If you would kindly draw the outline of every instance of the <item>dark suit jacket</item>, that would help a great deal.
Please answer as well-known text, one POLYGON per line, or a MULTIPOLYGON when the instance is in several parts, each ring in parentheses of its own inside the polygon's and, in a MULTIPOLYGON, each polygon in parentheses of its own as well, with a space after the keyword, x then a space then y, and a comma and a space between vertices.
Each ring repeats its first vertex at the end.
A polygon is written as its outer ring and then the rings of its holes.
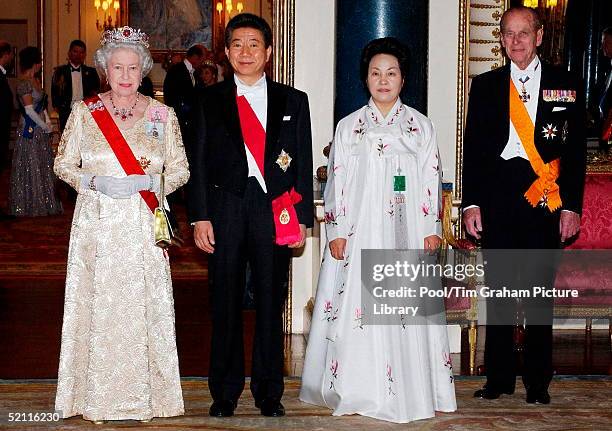
POLYGON ((8 147, 10 136, 11 117, 13 109, 13 94, 10 88, 6 75, 0 71, 0 168, 2 168, 8 153, 8 147))
MULTIPOLYGON (((71 64, 67 64, 56 68, 52 77, 51 88, 52 104, 58 112, 63 127, 71 110, 72 92, 71 64)), ((84 99, 96 95, 100 90, 100 80, 95 68, 84 65, 81 65, 81 71, 83 87, 83 95, 84 99)))
MULTIPOLYGON (((237 195, 244 195, 248 177, 248 166, 236 100, 236 87, 233 78, 202 90, 194 109, 195 138, 192 143, 191 174, 189 185, 189 217, 191 222, 210 220, 208 196, 208 188, 217 187, 237 195)), ((313 196, 312 149, 311 128, 308 99, 306 93, 267 79, 267 95, 268 99, 264 169, 264 177, 270 201, 293 187, 302 197, 302 201, 296 205, 296 212, 300 223, 310 228, 313 224, 313 196), (285 173, 275 161, 283 149, 293 159, 285 173)))
MULTIPOLYGON (((584 179, 585 175, 586 135, 585 128, 586 116, 583 84, 577 76, 560 68, 548 65, 542 62, 542 71, 534 135, 535 145, 544 162, 549 162, 560 157, 561 171, 557 183, 560 187, 562 209, 581 213, 584 179), (576 102, 544 101, 542 91, 552 89, 576 90, 576 102), (556 136, 548 140, 544 138, 542 131, 548 123, 557 128, 556 136), (558 111, 552 112, 556 106, 558 111)), ((509 98, 510 64, 501 68, 481 74, 473 79, 470 92, 464 141, 462 206, 478 205, 484 213, 492 206, 502 206, 512 201, 496 192, 496 165, 501 160, 500 156, 509 139, 509 98)), ((513 198, 524 199, 522 195, 513 198)))
POLYGON ((192 116, 191 111, 196 99, 196 92, 191 80, 190 74, 184 62, 180 62, 170 67, 164 80, 163 87, 165 104, 174 108, 176 114, 180 124, 181 131, 185 134, 192 116))

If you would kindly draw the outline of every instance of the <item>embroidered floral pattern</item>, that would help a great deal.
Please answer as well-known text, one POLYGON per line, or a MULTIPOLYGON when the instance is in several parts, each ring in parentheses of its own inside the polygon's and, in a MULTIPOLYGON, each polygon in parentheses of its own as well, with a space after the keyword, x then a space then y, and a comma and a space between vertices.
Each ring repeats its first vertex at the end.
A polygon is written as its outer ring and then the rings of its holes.
POLYGON ((358 136, 359 140, 361 140, 365 134, 367 127, 365 121, 361 118, 359 118, 358 121, 357 127, 352 131, 358 136))
POLYGON ((393 218, 395 214, 394 206, 393 201, 394 200, 389 200, 389 209, 386 211, 390 218, 393 218))
POLYGON ((395 122, 399 117, 401 113, 405 110, 405 108, 403 104, 400 104, 399 106, 389 120, 388 119, 387 125, 391 125, 395 123, 395 122))
POLYGON ((379 138, 377 146, 377 150, 379 154, 379 156, 383 156, 385 154, 385 150, 388 148, 388 144, 383 144, 382 139, 383 138, 379 138))
POLYGON ((332 320, 332 310, 333 308, 331 302, 332 301, 326 300, 324 304, 323 311, 323 312, 324 315, 323 320, 329 321, 328 322, 332 320))
POLYGON ((418 128, 415 124, 413 116, 409 118, 407 118, 405 124, 406 132, 411 135, 415 135, 419 133, 419 129, 418 128))
POLYGON ((324 220, 326 224, 336 225, 339 223, 337 223, 335 215, 333 211, 329 211, 324 213, 324 220))
POLYGON ((339 364, 337 360, 333 359, 332 358, 330 365, 330 370, 332 379, 330 381, 330 390, 335 390, 334 382, 337 380, 338 376, 338 372, 339 364))
POLYGON ((357 329, 358 328, 363 330, 362 317, 363 316, 362 309, 359 307, 358 306, 355 310, 355 317, 354 319, 356 326, 353 327, 353 329, 357 329))
POLYGON ((388 363, 386 366, 386 374, 387 380, 388 394, 391 395, 396 395, 396 394, 393 390, 394 379, 393 378, 392 372, 392 368, 388 363))
POLYGON ((454 381, 453 370, 452 363, 452 359, 450 353, 443 352, 443 363, 444 367, 448 368, 450 375, 450 383, 452 384, 454 381))

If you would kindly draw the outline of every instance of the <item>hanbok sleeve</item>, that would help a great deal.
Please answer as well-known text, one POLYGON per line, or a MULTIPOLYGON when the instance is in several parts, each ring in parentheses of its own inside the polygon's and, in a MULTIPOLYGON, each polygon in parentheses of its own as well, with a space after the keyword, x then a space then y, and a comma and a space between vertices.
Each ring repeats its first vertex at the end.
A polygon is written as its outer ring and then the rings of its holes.
POLYGON ((183 185, 188 181, 190 175, 189 171, 189 167, 178 121, 175 113, 172 108, 168 108, 169 113, 168 118, 168 127, 165 136, 165 159, 164 164, 165 186, 165 194, 171 193, 183 185))
POLYGON ((327 182, 324 194, 325 220, 328 242, 338 238, 347 238, 347 229, 345 193, 346 177, 346 166, 347 162, 346 139, 343 135, 342 130, 343 121, 338 124, 332 147, 330 151, 327 170, 327 182))
POLYGON ((442 203, 441 178, 441 165, 435 130, 430 121, 428 127, 423 128, 424 132, 423 136, 424 142, 419 159, 422 182, 422 199, 421 208, 424 218, 423 229, 424 238, 431 235, 437 235, 441 237, 442 233, 441 218, 442 203))
POLYGON ((83 115, 86 109, 87 109, 83 102, 78 102, 73 108, 68 119, 59 144, 57 154, 54 163, 54 171, 58 177, 79 192, 83 192, 80 189, 81 178, 84 172, 81 167, 81 151, 80 144, 83 138, 83 115))

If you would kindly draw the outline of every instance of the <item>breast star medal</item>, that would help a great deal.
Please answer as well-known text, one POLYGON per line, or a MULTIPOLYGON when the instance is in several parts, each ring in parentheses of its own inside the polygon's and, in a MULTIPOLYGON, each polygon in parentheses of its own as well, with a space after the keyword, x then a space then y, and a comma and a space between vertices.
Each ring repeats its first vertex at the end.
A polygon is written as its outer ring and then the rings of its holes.
POLYGON ((547 140, 556 137, 557 128, 551 124, 547 124, 543 129, 542 131, 543 135, 547 140))
POLYGON ((139 160, 139 163, 143 170, 145 170, 150 166, 151 162, 151 161, 144 156, 141 156, 139 160))
POLYGON ((289 167, 292 160, 292 159, 287 152, 283 149, 279 155, 276 161, 276 162, 281 169, 285 172, 286 172, 289 167))
POLYGON ((290 221, 290 215, 287 209, 285 207, 281 212, 279 216, 279 220, 282 225, 287 225, 290 221))

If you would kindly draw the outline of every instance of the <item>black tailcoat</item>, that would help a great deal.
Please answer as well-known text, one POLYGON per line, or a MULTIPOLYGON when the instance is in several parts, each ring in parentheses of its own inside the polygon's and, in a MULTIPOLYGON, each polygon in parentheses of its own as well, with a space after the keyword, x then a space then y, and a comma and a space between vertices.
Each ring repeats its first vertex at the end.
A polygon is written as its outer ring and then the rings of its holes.
MULTIPOLYGON (((509 105, 510 65, 503 67, 473 78, 470 92, 464 144, 462 206, 466 207, 472 205, 480 206, 483 228, 482 243, 488 263, 485 276, 489 285, 505 284, 525 287, 529 284, 551 287, 554 279, 554 258, 549 269, 532 260, 524 259, 520 262, 486 252, 491 249, 556 249, 560 246, 559 223, 560 209, 552 213, 546 208, 531 206, 523 195, 537 177, 527 160, 517 157, 505 160, 500 156, 508 141, 510 120, 509 105)), ((581 213, 585 169, 586 142, 585 127, 585 101, 582 81, 568 71, 542 63, 541 78, 534 134, 535 146, 545 163, 560 158, 560 173, 557 183, 560 187, 562 209, 581 213), (544 100, 545 90, 574 90, 576 95, 575 101, 544 100), (545 130, 555 129, 553 137, 545 138, 545 130)), ((485 346, 485 364, 487 384, 502 391, 514 390, 516 372, 513 347, 513 325, 516 303, 512 299, 487 300, 487 332, 485 346), (506 324, 490 324, 497 319, 506 324)), ((527 322, 524 350, 523 380, 526 386, 538 390, 547 388, 552 375, 552 300, 533 298, 522 302, 527 322), (530 313, 537 313, 538 320, 551 324, 530 325, 530 313)))
POLYGON ((191 176, 188 188, 190 222, 211 221, 215 237, 215 250, 209 260, 209 282, 211 294, 211 310, 213 326, 209 386, 213 400, 228 399, 236 402, 243 389, 245 380, 242 332, 242 308, 245 284, 245 268, 248 261, 252 272, 256 318, 252 365, 251 390, 257 403, 269 397, 280 401, 283 391, 283 306, 287 295, 288 273, 291 249, 273 244, 275 231, 271 203, 274 198, 293 188, 302 195, 302 201, 295 206, 299 222, 310 228, 313 224, 313 182, 311 129, 308 99, 305 93, 267 79, 267 116, 264 164, 265 193, 253 177, 248 178, 248 166, 236 100, 235 80, 231 79, 204 89, 196 105, 193 127, 195 135, 191 145, 191 176), (285 172, 276 162, 283 149, 292 159, 285 172))
MULTIPOLYGON (((59 117, 61 130, 63 130, 71 110, 72 94, 72 88, 71 63, 56 67, 52 77, 51 87, 52 105, 57 110, 59 117)), ((81 64, 81 72, 83 91, 83 99, 96 95, 100 90, 100 80, 95 68, 81 64)))

